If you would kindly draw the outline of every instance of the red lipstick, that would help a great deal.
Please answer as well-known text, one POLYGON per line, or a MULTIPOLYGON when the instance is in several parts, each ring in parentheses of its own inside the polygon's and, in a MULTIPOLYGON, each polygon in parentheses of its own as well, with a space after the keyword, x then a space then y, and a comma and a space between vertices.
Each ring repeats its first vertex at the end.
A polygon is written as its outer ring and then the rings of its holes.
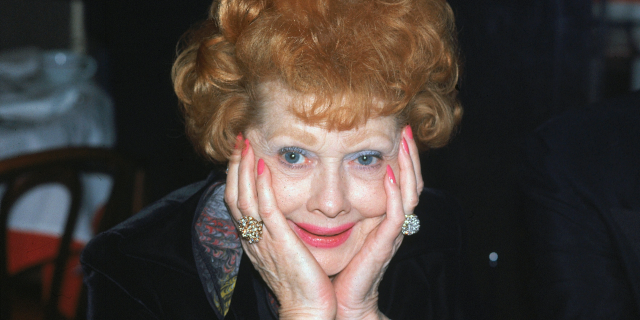
POLYGON ((289 223, 300 239, 309 245, 320 248, 332 248, 337 247, 344 243, 349 237, 355 223, 351 223, 331 228, 326 228, 304 223, 295 223, 289 220, 289 223))

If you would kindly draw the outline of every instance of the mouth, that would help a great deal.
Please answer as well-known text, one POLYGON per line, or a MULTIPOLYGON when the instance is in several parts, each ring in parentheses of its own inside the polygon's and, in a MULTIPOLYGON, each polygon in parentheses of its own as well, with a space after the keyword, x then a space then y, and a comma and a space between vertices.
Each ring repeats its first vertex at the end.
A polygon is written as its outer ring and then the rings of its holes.
POLYGON ((311 246, 319 248, 335 248, 346 242, 349 237, 355 223, 351 223, 332 228, 326 228, 304 223, 295 223, 289 220, 289 224, 301 240, 311 246))

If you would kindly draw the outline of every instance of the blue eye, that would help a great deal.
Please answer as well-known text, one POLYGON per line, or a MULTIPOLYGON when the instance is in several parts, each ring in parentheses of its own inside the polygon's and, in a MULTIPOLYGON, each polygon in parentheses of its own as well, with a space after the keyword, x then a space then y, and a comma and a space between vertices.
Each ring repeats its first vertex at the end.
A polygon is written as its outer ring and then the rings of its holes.
POLYGON ((297 164, 301 163, 302 160, 303 162, 303 157, 300 153, 294 152, 285 152, 283 156, 285 160, 286 161, 291 164, 297 164))
POLYGON ((374 157, 370 155, 363 155, 359 157, 358 156, 357 160, 359 164, 367 166, 373 163, 374 159, 374 157))
POLYGON ((371 151, 367 151, 369 152, 360 153, 355 159, 359 165, 364 166, 371 166, 377 164, 378 162, 381 158, 381 154, 379 152, 371 151))
POLYGON ((279 153, 281 158, 285 164, 290 165, 300 165, 304 164, 307 160, 306 151, 300 148, 296 147, 287 147, 280 149, 279 153))

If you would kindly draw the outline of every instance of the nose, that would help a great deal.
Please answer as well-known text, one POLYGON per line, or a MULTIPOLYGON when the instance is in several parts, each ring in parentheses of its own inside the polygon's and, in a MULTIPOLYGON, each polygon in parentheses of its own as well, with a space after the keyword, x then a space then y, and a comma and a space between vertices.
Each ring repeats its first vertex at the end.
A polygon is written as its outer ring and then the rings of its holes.
POLYGON ((334 218, 341 214, 348 213, 351 209, 351 205, 348 198, 348 189, 346 177, 338 167, 333 169, 322 170, 314 177, 311 189, 311 196, 307 204, 307 211, 320 213, 330 218, 334 218))

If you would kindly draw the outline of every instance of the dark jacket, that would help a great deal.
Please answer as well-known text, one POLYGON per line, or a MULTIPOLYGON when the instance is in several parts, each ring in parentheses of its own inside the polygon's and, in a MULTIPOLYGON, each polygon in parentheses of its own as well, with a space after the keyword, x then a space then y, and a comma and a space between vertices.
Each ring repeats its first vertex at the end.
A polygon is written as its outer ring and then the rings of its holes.
POLYGON ((532 242, 535 274, 533 292, 537 300, 539 319, 640 319, 640 92, 629 96, 593 106, 586 110, 573 112, 554 119, 537 129, 527 146, 528 157, 524 171, 523 187, 528 199, 526 214, 532 242))
MULTIPOLYGON (((203 190, 215 181, 213 174, 208 180, 188 186, 172 193, 113 229, 99 235, 88 244, 81 257, 89 298, 89 319, 217 319, 208 301, 194 262, 192 236, 195 211, 203 190)), ((474 307, 469 301, 476 301, 469 290, 471 283, 463 245, 464 239, 463 219, 460 207, 454 202, 435 190, 425 189, 415 213, 421 218, 421 230, 416 234, 405 238, 402 245, 390 264, 379 289, 379 308, 386 315, 394 319, 469 319, 474 307)), ((266 304, 264 283, 247 258, 243 256, 227 319, 269 319, 271 315, 266 304)))

